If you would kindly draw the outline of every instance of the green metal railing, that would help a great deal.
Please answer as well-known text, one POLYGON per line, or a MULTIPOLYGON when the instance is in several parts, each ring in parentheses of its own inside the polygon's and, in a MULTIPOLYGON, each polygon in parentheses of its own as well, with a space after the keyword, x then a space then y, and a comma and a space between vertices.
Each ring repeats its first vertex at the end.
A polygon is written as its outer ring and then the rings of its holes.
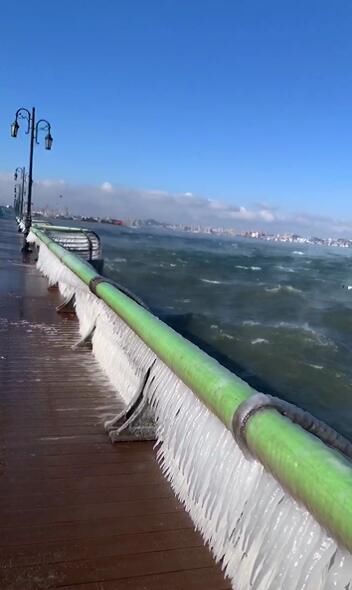
POLYGON ((33 222, 33 226, 42 231, 54 241, 62 246, 67 250, 73 252, 89 262, 100 272, 103 270, 103 263, 101 241, 97 233, 87 228, 74 228, 49 224, 41 222, 37 223, 33 222))
MULTIPOLYGON (((303 504, 326 529, 352 552, 352 463, 273 409, 263 409, 249 419, 246 429, 246 440, 251 452, 292 496, 303 504)), ((103 277, 99 277, 96 293, 192 391, 223 423, 231 432, 233 417, 240 404, 256 393, 252 388, 152 314, 125 295, 103 277)), ((32 231, 60 261, 87 285, 99 276, 92 266, 54 242, 43 230, 33 226, 32 231)))

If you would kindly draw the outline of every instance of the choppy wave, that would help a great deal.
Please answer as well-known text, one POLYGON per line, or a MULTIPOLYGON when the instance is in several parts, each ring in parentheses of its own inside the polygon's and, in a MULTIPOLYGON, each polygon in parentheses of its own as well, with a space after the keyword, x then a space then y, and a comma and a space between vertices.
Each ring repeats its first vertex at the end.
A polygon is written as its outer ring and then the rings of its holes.
POLYGON ((321 346, 325 347, 329 346, 336 349, 336 344, 329 338, 319 330, 312 327, 306 322, 300 324, 283 321, 275 323, 271 326, 276 329, 282 329, 294 331, 299 331, 304 332, 310 335, 312 342, 321 346))
POLYGON ((265 288, 265 291, 269 293, 278 293, 284 291, 292 293, 301 294, 304 292, 302 290, 297 288, 290 285, 281 285, 281 284, 275 287, 269 287, 265 288))
POLYGON ((212 280, 203 278, 199 279, 203 282, 211 284, 223 284, 223 281, 216 280, 212 280))
POLYGON ((146 232, 110 228, 103 234, 106 271, 109 276, 141 296, 150 306, 172 317, 176 328, 216 358, 256 387, 290 399, 326 420, 331 419, 336 427, 352 438, 352 400, 351 396, 352 366, 350 360, 352 348, 352 293, 351 252, 340 251, 332 260, 332 251, 296 245, 265 243, 257 244, 251 241, 219 240, 189 236, 150 235, 146 232), (341 413, 341 404, 348 410, 341 413), (166 306, 175 306, 171 312, 166 306))
POLYGON ((235 268, 243 270, 259 271, 262 270, 262 267, 258 266, 252 266, 236 265, 236 267, 235 268))
POLYGON ((225 332, 221 332, 221 337, 226 339, 233 340, 236 338, 232 335, 225 332))
POLYGON ((320 333, 307 322, 302 323, 298 323, 285 321, 280 321, 278 322, 272 323, 271 326, 272 327, 276 329, 280 329, 297 330, 306 332, 316 336, 320 335, 320 333))
POLYGON ((282 265, 277 265, 276 268, 284 272, 290 273, 294 273, 296 272, 293 268, 284 266, 282 265))

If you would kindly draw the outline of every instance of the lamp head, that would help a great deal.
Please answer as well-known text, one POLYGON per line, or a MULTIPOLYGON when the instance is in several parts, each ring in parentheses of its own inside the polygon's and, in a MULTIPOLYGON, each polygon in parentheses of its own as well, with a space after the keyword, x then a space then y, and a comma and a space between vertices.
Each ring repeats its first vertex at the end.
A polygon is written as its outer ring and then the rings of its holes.
POLYGON ((53 141, 53 139, 51 135, 50 131, 49 131, 45 138, 45 149, 50 150, 51 150, 53 141))
POLYGON ((19 125, 17 119, 12 123, 11 128, 11 136, 15 138, 17 137, 17 134, 19 129, 19 125))

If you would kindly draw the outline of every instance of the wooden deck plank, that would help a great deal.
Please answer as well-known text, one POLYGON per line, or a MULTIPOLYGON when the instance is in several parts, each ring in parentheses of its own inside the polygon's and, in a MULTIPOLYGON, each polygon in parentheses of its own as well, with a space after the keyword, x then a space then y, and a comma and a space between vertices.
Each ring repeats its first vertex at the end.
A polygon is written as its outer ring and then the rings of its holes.
POLYGON ((178 512, 183 510, 178 501, 173 497, 165 498, 158 498, 157 503, 154 498, 146 500, 144 498, 134 501, 120 501, 99 503, 97 502, 93 503, 85 502, 80 505, 75 505, 71 506, 67 503, 65 506, 50 508, 42 508, 13 511, 4 515, 5 517, 0 525, 0 532, 6 529, 26 526, 35 527, 43 525, 63 523, 70 521, 71 523, 80 522, 84 522, 96 519, 105 519, 133 516, 140 516, 154 514, 168 514, 174 512, 178 512))
MULTIPOLYGON (((63 586, 67 584, 79 584, 87 581, 92 582, 98 582, 102 580, 116 580, 148 575, 202 568, 212 566, 212 559, 202 547, 189 547, 143 553, 136 553, 133 549, 133 553, 121 556, 116 555, 109 557, 94 558, 89 560, 66 561, 58 564, 44 564, 22 568, 18 567, 14 568, 17 577, 28 590, 40 590, 48 587, 48 580, 57 587, 63 586)), ((12 569, 3 568, 3 578, 0 583, 5 584, 12 580, 13 576, 12 569)))
POLYGON ((88 539, 83 541, 43 543, 24 545, 8 548, 1 548, 1 566, 7 568, 20 567, 41 564, 57 563, 111 556, 121 556, 136 553, 145 553, 170 549, 200 546, 197 533, 190 529, 175 530, 151 532, 136 534, 114 535, 106 538, 106 542, 97 544, 95 540, 88 539))
POLYGON ((230 586, 217 566, 159 469, 151 443, 123 443, 112 447, 103 429, 103 420, 119 411, 122 405, 89 352, 71 348, 78 339, 77 321, 56 315, 55 308, 59 301, 58 292, 47 290, 47 285, 33 266, 21 262, 19 255, 19 241, 14 224, 0 221, 0 590, 37 590, 55 588, 83 590, 228 590, 230 586), (6 242, 6 251, 1 247, 6 242))
MULTIPOLYGON (((157 574, 145 576, 135 576, 128 578, 108 580, 101 580, 97 582, 89 582, 85 583, 56 585, 55 588, 59 588, 63 590, 204 590, 204 588, 211 590, 230 590, 229 586, 218 574, 213 568, 198 568, 190 570, 168 572, 164 574, 157 574)), ((22 580, 19 580, 19 586, 11 586, 11 590, 21 590, 24 588, 30 590, 30 588, 23 586, 22 580)), ((39 590, 37 585, 35 590, 39 590)))

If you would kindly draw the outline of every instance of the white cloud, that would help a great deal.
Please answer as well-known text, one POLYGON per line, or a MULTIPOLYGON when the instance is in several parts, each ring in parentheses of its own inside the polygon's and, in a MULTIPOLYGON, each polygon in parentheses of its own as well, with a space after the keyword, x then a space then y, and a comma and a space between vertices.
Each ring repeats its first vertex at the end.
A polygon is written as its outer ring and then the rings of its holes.
POLYGON ((208 200, 209 207, 212 209, 217 210, 225 210, 228 208, 228 204, 227 204, 223 202, 211 199, 212 200, 208 200))
MULTIPOLYGON (((299 212, 295 214, 285 212, 268 204, 255 202, 251 205, 239 203, 233 204, 221 200, 205 198, 190 192, 173 193, 162 190, 149 190, 118 186, 106 181, 99 186, 89 185, 74 185, 62 180, 45 179, 34 183, 33 190, 34 209, 46 206, 53 209, 66 208, 73 214, 80 214, 102 216, 110 216, 124 219, 139 218, 150 218, 173 223, 187 223, 216 226, 233 227, 239 230, 254 229, 270 232, 287 231, 294 231, 303 235, 313 234, 352 237, 352 221, 342 220, 299 212)), ((13 175, 6 172, 0 172, 0 204, 11 203, 13 192, 13 175)))
POLYGON ((259 213, 261 218, 265 221, 267 222, 271 222, 275 221, 275 216, 272 211, 268 210, 261 210, 259 213))
POLYGON ((40 184, 46 187, 49 187, 61 185, 61 186, 65 185, 65 181, 62 179, 57 180, 49 179, 44 179, 39 181, 40 184))
POLYGON ((113 192, 113 186, 110 182, 106 181, 102 183, 101 188, 102 191, 110 193, 113 192))

